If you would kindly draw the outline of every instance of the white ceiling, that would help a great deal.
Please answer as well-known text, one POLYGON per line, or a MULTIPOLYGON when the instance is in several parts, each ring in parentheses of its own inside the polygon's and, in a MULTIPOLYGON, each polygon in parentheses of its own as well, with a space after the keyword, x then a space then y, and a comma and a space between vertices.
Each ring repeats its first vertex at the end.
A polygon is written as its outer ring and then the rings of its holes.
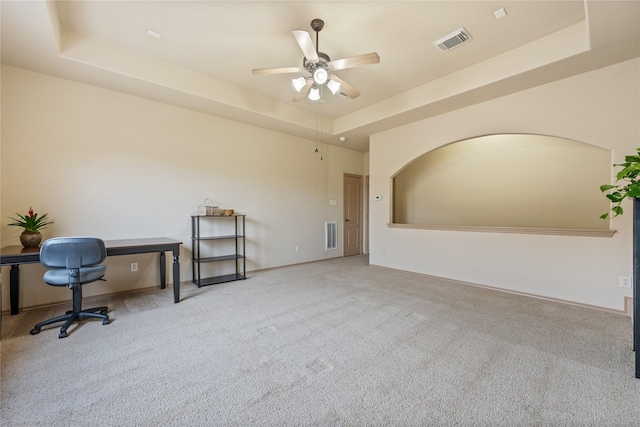
POLYGON ((1 1, 2 63, 159 101, 315 140, 318 117, 322 116, 323 142, 367 152, 369 135, 402 124, 640 56, 640 1, 208 1, 1 1), (336 72, 338 76, 363 93, 357 99, 339 98, 326 91, 324 103, 290 101, 295 93, 291 83, 292 74, 255 76, 250 72, 254 68, 301 66, 303 56, 291 32, 295 29, 307 30, 316 41, 309 22, 316 17, 326 21, 319 37, 320 50, 333 60, 376 51, 381 57, 380 63, 336 72), (431 43, 463 26, 474 39, 448 52, 442 53, 431 43), (493 13, 503 7, 508 15, 499 21, 493 13), (147 28, 163 34, 160 40, 146 35, 147 28), (346 136, 348 141, 340 142, 338 136, 346 136))

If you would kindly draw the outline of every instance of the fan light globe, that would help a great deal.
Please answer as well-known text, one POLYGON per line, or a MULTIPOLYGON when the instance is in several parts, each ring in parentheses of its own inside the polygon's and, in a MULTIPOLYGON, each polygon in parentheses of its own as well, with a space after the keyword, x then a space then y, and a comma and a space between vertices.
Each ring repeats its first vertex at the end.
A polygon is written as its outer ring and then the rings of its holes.
POLYGON ((341 84, 333 80, 329 80, 327 84, 327 86, 331 91, 334 95, 340 90, 340 85, 341 84))
POLYGON ((312 87, 309 93, 308 98, 313 101, 318 101, 320 98, 320 92, 318 88, 316 87, 312 87))
POLYGON ((314 70, 313 75, 314 82, 320 85, 324 84, 327 80, 328 78, 328 74, 327 72, 324 68, 320 67, 314 70))
POLYGON ((300 78, 293 79, 292 82, 294 87, 297 92, 300 92, 303 87, 304 87, 306 83, 306 79, 303 77, 298 77, 300 78))

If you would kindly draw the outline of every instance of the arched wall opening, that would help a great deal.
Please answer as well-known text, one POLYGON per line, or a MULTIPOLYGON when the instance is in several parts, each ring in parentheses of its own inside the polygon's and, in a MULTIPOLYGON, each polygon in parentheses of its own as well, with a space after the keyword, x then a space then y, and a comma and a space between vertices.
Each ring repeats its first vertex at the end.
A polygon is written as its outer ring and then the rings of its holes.
POLYGON ((611 182, 611 150, 560 137, 528 134, 496 134, 471 138, 449 144, 423 154, 405 166, 392 177, 392 223, 431 226, 513 227, 517 228, 548 229, 609 230, 609 221, 598 218, 609 209, 609 202, 599 190, 599 185, 611 182))

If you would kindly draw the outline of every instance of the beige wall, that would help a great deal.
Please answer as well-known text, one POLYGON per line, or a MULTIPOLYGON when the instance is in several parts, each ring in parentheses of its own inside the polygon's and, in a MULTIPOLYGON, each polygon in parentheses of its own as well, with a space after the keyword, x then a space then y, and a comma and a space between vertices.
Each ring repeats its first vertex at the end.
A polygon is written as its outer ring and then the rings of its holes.
MULTIPOLYGON (((106 239, 165 236, 183 241, 181 256, 181 281, 191 280, 190 216, 207 196, 219 205, 247 215, 247 267, 249 271, 333 257, 342 256, 342 243, 337 251, 324 251, 324 221, 337 221, 342 239, 342 181, 344 173, 364 174, 363 153, 330 146, 323 146, 323 161, 314 153, 315 142, 214 117, 184 109, 3 65, 2 69, 1 224, 2 246, 18 244, 20 229, 6 226, 14 212, 26 213, 30 205, 39 213, 47 212, 56 223, 43 231, 45 238, 64 235, 92 235, 106 239), (337 206, 329 206, 329 200, 337 200, 337 206)), ((157 255, 107 258, 107 282, 88 286, 85 292, 87 296, 153 286, 158 282, 157 255), (139 262, 139 273, 129 272, 129 262, 139 262)), ((42 281, 43 269, 38 264, 21 267, 21 306, 26 307, 69 299, 69 290, 45 286, 42 281)), ((2 269, 3 310, 8 310, 8 267, 2 269)))
POLYGON ((482 136, 453 143, 426 153, 404 167, 393 179, 394 223, 409 224, 582 229, 609 230, 609 223, 599 218, 609 210, 609 202, 599 190, 600 185, 610 182, 611 164, 610 150, 566 139, 542 135, 500 134, 482 136))
POLYGON ((612 238, 509 234, 424 230, 390 229, 390 178, 404 166, 424 153, 453 142, 477 136, 501 133, 529 133, 562 137, 612 150, 612 163, 619 163, 640 144, 640 59, 626 62, 431 118, 372 136, 370 147, 371 194, 370 257, 371 264, 438 276, 452 279, 620 310, 624 308, 624 296, 631 296, 631 290, 619 288, 619 276, 632 276, 631 215, 625 215, 611 221, 611 228, 618 231, 612 238), (374 201, 375 194, 382 196, 382 201, 374 201))

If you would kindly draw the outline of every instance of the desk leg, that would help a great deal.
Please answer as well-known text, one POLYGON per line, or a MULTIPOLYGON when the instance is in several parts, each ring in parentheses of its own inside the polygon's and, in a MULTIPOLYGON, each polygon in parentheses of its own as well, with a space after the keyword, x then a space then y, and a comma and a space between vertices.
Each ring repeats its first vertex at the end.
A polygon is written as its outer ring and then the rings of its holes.
POLYGON ((19 264, 11 265, 10 274, 10 303, 11 315, 19 314, 19 279, 20 275, 19 264))
POLYGON ((173 279, 174 299, 174 303, 178 303, 180 300, 180 275, 179 252, 180 248, 177 244, 173 249, 173 259, 174 257, 173 266, 173 279))
POLYGON ((165 252, 161 250, 160 255, 160 276, 161 284, 160 288, 163 289, 166 287, 166 259, 165 252))

